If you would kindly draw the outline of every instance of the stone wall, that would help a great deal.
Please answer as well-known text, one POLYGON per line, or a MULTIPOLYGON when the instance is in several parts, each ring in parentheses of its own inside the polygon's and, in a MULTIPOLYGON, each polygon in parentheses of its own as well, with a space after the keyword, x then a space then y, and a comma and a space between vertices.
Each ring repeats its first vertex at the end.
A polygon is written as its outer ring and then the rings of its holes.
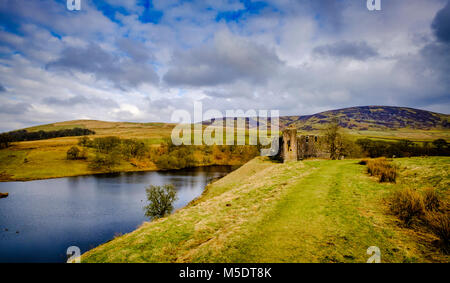
POLYGON ((318 157, 324 158, 328 157, 327 153, 323 150, 323 142, 320 136, 314 135, 304 135, 298 136, 296 128, 288 128, 284 130, 280 139, 280 146, 279 153, 273 158, 285 162, 302 160, 302 159, 318 157))

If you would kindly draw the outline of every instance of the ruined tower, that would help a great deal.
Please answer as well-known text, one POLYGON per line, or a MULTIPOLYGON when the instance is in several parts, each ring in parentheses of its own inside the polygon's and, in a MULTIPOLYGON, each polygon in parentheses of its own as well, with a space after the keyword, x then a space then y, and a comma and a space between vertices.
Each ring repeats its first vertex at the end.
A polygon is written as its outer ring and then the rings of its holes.
POLYGON ((284 162, 295 161, 299 160, 298 159, 298 150, 297 133, 297 129, 293 127, 290 127, 283 130, 283 144, 282 146, 283 154, 282 154, 284 162))

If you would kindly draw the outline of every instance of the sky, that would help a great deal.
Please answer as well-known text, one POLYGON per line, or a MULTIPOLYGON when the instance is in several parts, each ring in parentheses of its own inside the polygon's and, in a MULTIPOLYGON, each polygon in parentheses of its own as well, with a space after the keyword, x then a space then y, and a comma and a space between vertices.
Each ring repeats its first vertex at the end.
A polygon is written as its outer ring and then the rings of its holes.
POLYGON ((368 11, 365 0, 269 0, 265 1, 237 0, 81 0, 81 10, 68 11, 66 0, 0 0, 0 132, 34 125, 80 119, 144 122, 170 122, 172 113, 179 108, 193 113, 193 101, 202 102, 204 111, 211 109, 224 110, 279 110, 281 115, 306 115, 328 110, 353 106, 376 105, 405 106, 450 114, 450 0, 381 0, 382 11, 368 11))

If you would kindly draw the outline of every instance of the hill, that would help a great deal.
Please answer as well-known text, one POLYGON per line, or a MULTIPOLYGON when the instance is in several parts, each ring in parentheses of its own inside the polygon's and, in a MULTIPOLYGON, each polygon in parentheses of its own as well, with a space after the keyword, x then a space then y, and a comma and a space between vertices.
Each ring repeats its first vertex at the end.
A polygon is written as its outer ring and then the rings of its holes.
MULTIPOLYGON (((424 110, 403 107, 381 106, 360 106, 326 111, 311 115, 295 116, 280 116, 280 127, 283 128, 290 126, 295 126, 298 130, 311 131, 321 130, 325 125, 331 122, 333 118, 338 118, 340 123, 341 127, 351 130, 367 131, 407 129, 418 130, 439 130, 450 129, 450 115, 436 113, 424 110)), ((251 117, 246 120, 251 127, 256 127, 258 123, 255 118, 251 117)), ((209 126, 213 120, 209 120, 202 122, 209 126)))
MULTIPOLYGON (((450 141, 449 115, 440 114, 416 109, 393 107, 383 107, 367 106, 333 110, 307 116, 295 116, 281 117, 281 127, 293 125, 300 129, 300 133, 321 134, 320 130, 335 116, 339 117, 342 125, 346 127, 349 135, 354 139, 367 138, 392 141, 406 139, 417 142, 432 141, 440 138, 450 141)), ((72 146, 77 144, 79 138, 69 136, 43 140, 13 142, 9 148, 0 150, 0 181, 6 181, 29 180, 90 174, 94 173, 88 167, 88 162, 84 160, 66 161, 66 152, 72 146)), ((164 123, 149 123, 111 122, 92 120, 74 120, 26 128, 27 131, 51 131, 78 128, 93 130, 96 134, 92 137, 116 136, 122 138, 135 138, 140 140, 151 147, 157 147, 166 138, 170 137, 174 124, 164 123)), ((156 170, 155 164, 150 163, 146 166, 139 168, 128 162, 120 165, 116 170, 121 171, 156 170)))
POLYGON ((400 129, 429 130, 438 129, 436 130, 450 129, 450 115, 436 113, 424 110, 402 107, 380 106, 362 106, 326 111, 312 115, 300 116, 287 116, 281 117, 280 121, 281 127, 294 126, 301 130, 314 130, 321 129, 323 125, 329 123, 333 117, 338 118, 342 127, 353 130, 393 130, 400 129))

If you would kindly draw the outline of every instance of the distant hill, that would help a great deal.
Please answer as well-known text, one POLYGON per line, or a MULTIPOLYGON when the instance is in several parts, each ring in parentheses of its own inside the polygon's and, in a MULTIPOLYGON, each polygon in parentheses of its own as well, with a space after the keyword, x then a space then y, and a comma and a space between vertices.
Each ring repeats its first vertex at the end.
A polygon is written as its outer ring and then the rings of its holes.
MULTIPOLYGON (((417 109, 402 107, 380 106, 361 106, 327 111, 311 115, 297 116, 284 116, 280 117, 280 127, 283 128, 290 126, 295 126, 298 130, 309 131, 320 130, 335 117, 338 119, 342 127, 354 130, 369 130, 376 131, 392 129, 433 130, 431 129, 441 130, 450 129, 450 115, 443 114, 417 109)), ((253 118, 249 118, 251 127, 258 124, 253 118)), ((207 120, 204 124, 208 125, 212 122, 207 120)))
MULTIPOLYGON (((403 107, 377 106, 361 106, 327 111, 311 115, 297 116, 286 116, 280 117, 280 128, 284 128, 292 125, 301 131, 317 131, 323 129, 335 116, 339 119, 341 126, 361 135, 366 135, 366 131, 370 131, 370 135, 392 137, 397 136, 393 132, 398 129, 403 129, 402 134, 396 138, 407 138, 424 140, 429 139, 442 138, 449 139, 450 127, 450 115, 436 113, 428 111, 403 107), (410 136, 405 136, 405 131, 414 134, 410 136)), ((113 135, 124 137, 141 138, 156 138, 160 141, 162 137, 169 137, 174 124, 166 123, 143 123, 121 122, 110 122, 91 120, 75 120, 31 127, 25 129, 28 131, 51 131, 65 129, 71 129, 76 127, 94 130, 98 136, 113 135)), ((255 127, 258 123, 252 118, 248 118, 251 128, 255 127)), ((211 121, 203 121, 204 126, 210 125, 211 121)))
POLYGON ((337 117, 342 127, 350 129, 361 130, 372 130, 395 129, 407 128, 419 130, 444 129, 450 129, 450 115, 443 114, 417 109, 402 107, 380 106, 364 106, 360 107, 353 107, 322 112, 313 115, 301 116, 286 116, 280 118, 280 127, 294 126, 301 130, 316 130, 322 128, 324 124, 329 123, 333 117, 337 117))

